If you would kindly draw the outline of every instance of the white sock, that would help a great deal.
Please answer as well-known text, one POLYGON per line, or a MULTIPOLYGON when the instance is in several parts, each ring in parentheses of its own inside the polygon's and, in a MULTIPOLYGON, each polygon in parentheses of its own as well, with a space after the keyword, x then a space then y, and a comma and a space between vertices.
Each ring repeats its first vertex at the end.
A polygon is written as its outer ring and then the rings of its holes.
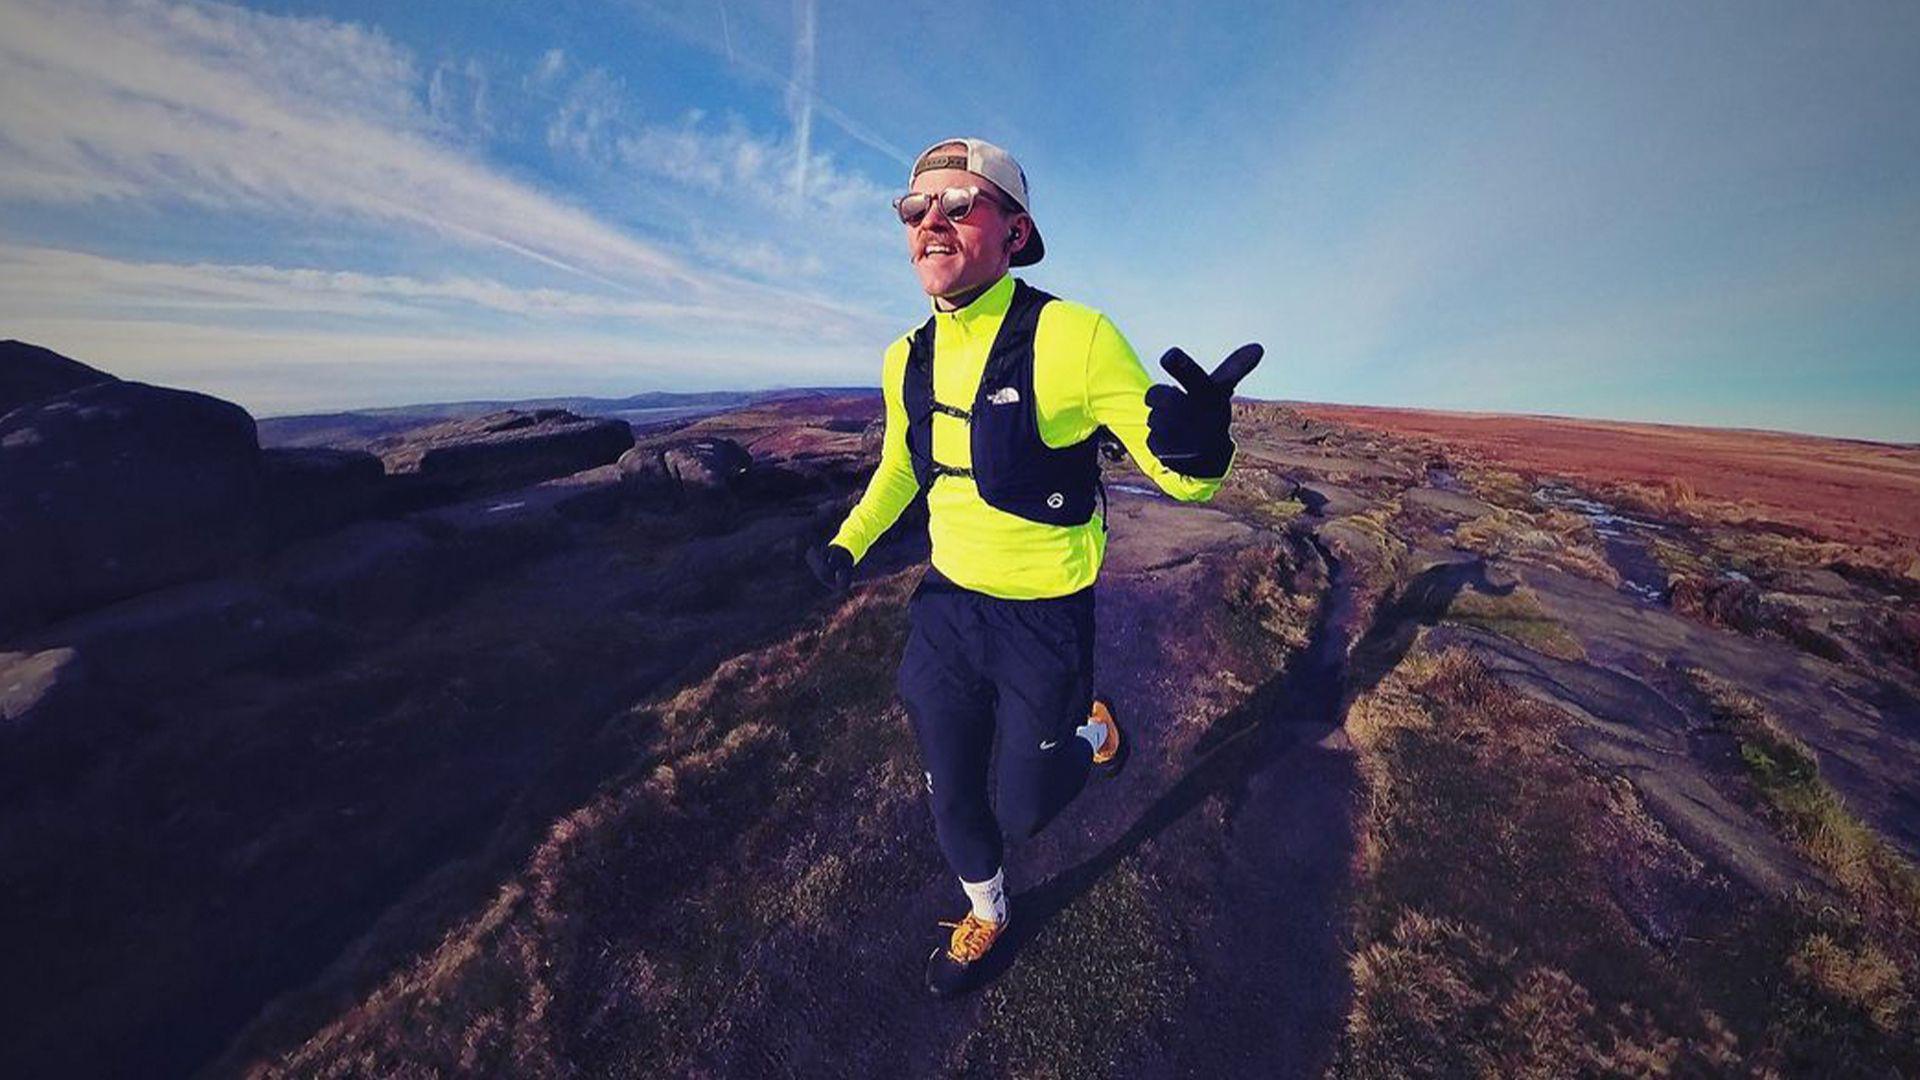
POLYGON ((1106 740, 1108 725, 1102 721, 1090 720, 1075 730, 1076 735, 1086 740, 1096 753, 1104 744, 1106 740))
POLYGON ((979 918, 997 923, 1006 922, 1008 915, 1008 903, 1005 893, 1004 872, 1001 868, 989 881, 977 883, 968 882, 963 879, 959 882, 971 902, 973 914, 979 918))

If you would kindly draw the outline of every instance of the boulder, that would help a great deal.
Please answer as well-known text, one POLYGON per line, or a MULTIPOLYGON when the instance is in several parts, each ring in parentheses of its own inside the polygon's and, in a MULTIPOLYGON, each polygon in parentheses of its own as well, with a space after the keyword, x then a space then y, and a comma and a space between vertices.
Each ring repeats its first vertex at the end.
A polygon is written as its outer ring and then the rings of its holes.
POLYGON ((207 395, 113 380, 20 407, 0 418, 0 632, 32 625, 179 582, 212 575, 256 552, 261 534, 261 465, 253 421, 241 407, 207 395))
POLYGON ((378 507, 386 474, 381 460, 371 452, 324 448, 275 448, 263 450, 261 456, 267 526, 272 541, 279 543, 319 535, 370 515, 378 507))
POLYGON ((635 447, 621 456, 617 465, 633 491, 646 495, 667 495, 677 499, 684 496, 734 491, 739 487, 753 465, 753 456, 738 443, 728 438, 701 437, 645 447, 635 447))
POLYGON ((415 476, 441 497, 469 495, 529 484, 613 463, 634 443, 631 428, 622 420, 582 418, 562 409, 510 410, 436 424, 375 441, 370 447, 381 459, 390 474, 415 476))
POLYGON ((733 488, 752 465, 752 457, 737 443, 729 439, 709 437, 672 445, 664 449, 662 459, 668 471, 679 483, 682 489, 713 491, 733 488))
POLYGON ((113 376, 39 346, 9 339, 0 342, 0 416, 23 405, 99 383, 116 381, 113 376))

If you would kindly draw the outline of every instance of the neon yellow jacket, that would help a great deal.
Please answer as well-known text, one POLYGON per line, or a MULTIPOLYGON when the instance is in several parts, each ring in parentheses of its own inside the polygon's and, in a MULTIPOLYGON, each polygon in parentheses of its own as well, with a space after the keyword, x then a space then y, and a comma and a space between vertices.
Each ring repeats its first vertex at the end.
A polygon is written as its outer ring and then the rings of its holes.
MULTIPOLYGON (((1103 313, 1062 299, 1043 308, 1035 336, 1034 393, 1041 439, 1050 447, 1066 447, 1089 437, 1102 424, 1118 437, 1141 470, 1169 495, 1186 502, 1210 499, 1225 478, 1195 479, 1170 470, 1148 451, 1146 391, 1153 381, 1129 344, 1103 313)), ((1104 554, 1106 535, 1099 516, 1080 526, 1057 526, 1030 521, 987 505, 969 477, 937 476, 927 496, 932 565, 960 586, 1001 598, 1032 599, 1071 594, 1095 582, 1104 554)), ((898 517, 919 490, 905 442, 907 420, 901 394, 909 339, 903 334, 885 352, 881 381, 886 410, 881 459, 863 494, 832 540, 859 560, 898 517)), ((952 313, 937 311, 932 370, 935 399, 965 409, 973 403, 990 347, 1010 304, 1015 279, 1007 274, 969 305, 952 313)), ((938 412, 931 417, 934 460, 956 467, 971 467, 971 441, 967 422, 938 412)))

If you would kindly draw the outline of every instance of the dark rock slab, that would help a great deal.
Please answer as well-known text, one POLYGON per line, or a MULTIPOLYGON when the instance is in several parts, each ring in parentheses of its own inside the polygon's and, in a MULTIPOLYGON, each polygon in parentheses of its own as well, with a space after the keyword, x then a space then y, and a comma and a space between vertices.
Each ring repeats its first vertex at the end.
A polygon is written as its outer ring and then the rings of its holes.
POLYGON ((117 734, 121 718, 114 702, 104 697, 89 678, 87 666, 75 648, 63 647, 23 652, 0 652, 0 807, 9 806, 59 784, 117 734))
POLYGON ((1342 486, 1318 480, 1300 482, 1295 494, 1311 513, 1328 518, 1344 516, 1361 512, 1373 505, 1364 495, 1342 486))
POLYGON ((448 587, 431 540, 420 528, 405 522, 374 521, 357 523, 288 548, 277 554, 265 577, 281 594, 322 615, 355 623, 402 621, 434 605, 448 587))
POLYGON ((1465 519, 1477 518, 1492 512, 1492 507, 1478 499, 1460 492, 1427 487, 1409 489, 1403 497, 1406 504, 1430 510, 1444 516, 1465 519))
POLYGON ((241 407, 206 395, 130 382, 102 382, 18 408, 0 418, 0 632, 36 624, 161 587, 216 573, 255 553, 261 537, 261 467, 253 420, 241 407))
POLYGON ((631 428, 620 420, 582 418, 559 408, 506 411, 448 421, 376 441, 371 447, 391 474, 417 475, 426 486, 441 492, 477 492, 503 489, 567 475, 615 462, 634 443, 631 428))
POLYGON ((115 377, 45 348, 16 340, 0 340, 0 416, 20 406, 99 383, 115 381, 115 377))
POLYGON ((160 590, 47 627, 35 635, 41 648, 69 648, 78 653, 93 681, 123 691, 147 693, 189 687, 227 671, 258 665, 299 667, 327 644, 318 619, 310 612, 287 605, 254 584, 233 579, 215 579, 160 590))
POLYGON ((320 534, 370 515, 378 508, 384 487, 385 471, 382 461, 371 452, 325 448, 274 448, 261 451, 268 533, 276 544, 320 534))

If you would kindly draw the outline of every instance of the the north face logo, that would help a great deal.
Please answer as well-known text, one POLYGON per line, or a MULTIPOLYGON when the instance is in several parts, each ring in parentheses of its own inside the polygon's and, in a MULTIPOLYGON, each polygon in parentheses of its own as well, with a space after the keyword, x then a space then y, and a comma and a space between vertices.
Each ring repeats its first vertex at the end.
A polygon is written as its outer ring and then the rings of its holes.
POLYGON ((993 392, 988 398, 989 404, 1003 405, 1016 403, 1021 399, 1017 389, 1011 386, 1005 386, 993 392))

